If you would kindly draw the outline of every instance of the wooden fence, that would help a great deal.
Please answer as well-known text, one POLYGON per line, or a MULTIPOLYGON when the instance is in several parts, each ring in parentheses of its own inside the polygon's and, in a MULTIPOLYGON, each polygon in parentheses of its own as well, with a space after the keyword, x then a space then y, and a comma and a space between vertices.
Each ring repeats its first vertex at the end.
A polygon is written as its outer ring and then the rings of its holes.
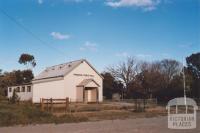
POLYGON ((114 102, 125 103, 129 103, 134 105, 135 106, 135 110, 138 111, 144 111, 146 108, 153 107, 157 106, 157 99, 122 99, 118 101, 108 100, 103 101, 106 102, 114 102))
POLYGON ((9 103, 10 101, 10 99, 8 98, 0 98, 0 103, 9 103))
POLYGON ((65 112, 68 112, 69 110, 69 105, 70 101, 69 103, 69 98, 63 99, 54 99, 50 98, 50 99, 41 98, 40 101, 41 110, 44 111, 45 109, 49 112, 53 112, 52 113, 54 112, 54 108, 56 108, 56 106, 54 105, 62 104, 65 109, 65 112))

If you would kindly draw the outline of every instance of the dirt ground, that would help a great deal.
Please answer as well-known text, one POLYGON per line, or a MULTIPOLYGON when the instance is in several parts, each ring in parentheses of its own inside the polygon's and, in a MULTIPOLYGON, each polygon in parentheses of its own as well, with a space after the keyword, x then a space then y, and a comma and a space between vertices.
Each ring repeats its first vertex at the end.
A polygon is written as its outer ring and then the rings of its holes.
POLYGON ((162 116, 151 118, 138 118, 134 119, 116 120, 108 120, 93 122, 72 123, 66 124, 61 124, 57 125, 53 124, 35 125, 25 126, 6 127, 0 128, 0 133, 199 133, 200 131, 200 115, 198 112, 197 117, 197 127, 196 129, 188 130, 176 130, 168 129, 167 126, 167 118, 166 116, 162 116))

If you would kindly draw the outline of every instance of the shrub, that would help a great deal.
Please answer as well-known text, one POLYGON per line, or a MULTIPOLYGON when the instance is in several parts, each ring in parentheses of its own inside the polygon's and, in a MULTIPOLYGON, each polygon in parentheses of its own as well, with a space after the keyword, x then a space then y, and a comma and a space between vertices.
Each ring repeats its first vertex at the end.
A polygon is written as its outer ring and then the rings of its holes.
POLYGON ((13 94, 10 100, 11 103, 14 104, 18 102, 19 102, 20 99, 16 92, 16 90, 14 88, 13 94))

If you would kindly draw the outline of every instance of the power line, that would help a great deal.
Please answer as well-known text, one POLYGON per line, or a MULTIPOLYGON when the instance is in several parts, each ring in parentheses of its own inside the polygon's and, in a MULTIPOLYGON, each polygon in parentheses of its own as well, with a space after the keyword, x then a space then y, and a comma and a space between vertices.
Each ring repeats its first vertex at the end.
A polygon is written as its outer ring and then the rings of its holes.
POLYGON ((0 8, 0 12, 6 16, 7 17, 13 22, 21 28, 27 33, 37 40, 42 44, 45 45, 45 46, 57 51, 59 54, 63 56, 64 55, 66 54, 64 53, 55 47, 54 47, 50 45, 45 41, 43 40, 38 36, 22 24, 18 22, 15 18, 11 16, 4 10, 0 8))

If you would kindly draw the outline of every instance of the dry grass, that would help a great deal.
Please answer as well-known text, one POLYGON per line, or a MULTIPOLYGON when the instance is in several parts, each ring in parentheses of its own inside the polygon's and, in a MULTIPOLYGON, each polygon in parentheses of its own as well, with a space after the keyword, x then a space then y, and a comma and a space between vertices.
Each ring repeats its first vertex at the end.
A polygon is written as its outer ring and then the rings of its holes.
POLYGON ((109 120, 120 119, 133 118, 154 117, 162 115, 166 115, 166 111, 164 107, 149 108, 144 112, 136 112, 135 113, 134 108, 135 107, 130 104, 107 103, 105 104, 70 104, 70 109, 72 110, 68 113, 65 112, 65 108, 63 111, 62 107, 57 107, 53 109, 53 114, 51 113, 40 111, 40 108, 35 105, 28 103, 18 104, 20 105, 14 104, 0 103, 0 126, 7 126, 16 125, 23 124, 21 125, 31 124, 52 123, 62 123, 75 122, 90 121, 109 120))
MULTIPOLYGON (((136 112, 132 109, 120 109, 122 108, 116 109, 110 109, 104 110, 102 109, 97 111, 91 110, 93 111, 85 111, 69 113, 70 114, 71 114, 75 117, 81 117, 88 118, 89 121, 109 120, 119 119, 136 118, 148 118, 152 117, 163 116, 167 115, 167 112, 164 107, 154 107, 156 108, 151 108, 147 109, 145 112, 136 112)), ((56 116, 61 116, 64 114, 60 113, 55 113, 56 116)))
POLYGON ((60 123, 77 122, 86 121, 89 119, 85 117, 77 117, 79 116, 74 117, 73 115, 69 114, 68 115, 56 116, 50 113, 42 111, 40 111, 40 109, 34 105, 28 103, 16 104, 0 103, 0 126, 4 126, 21 125, 33 124, 50 123, 60 123))
POLYGON ((134 118, 155 117, 159 116, 166 115, 166 112, 161 111, 157 111, 141 112, 136 112, 128 110, 103 110, 105 111, 93 112, 82 112, 74 113, 74 117, 75 116, 81 117, 79 116, 87 117, 88 119, 93 121, 94 120, 108 120, 121 119, 134 118))
MULTIPOLYGON (((108 105, 108 103, 92 104, 76 103, 70 103, 68 111, 71 112, 93 112, 97 111, 112 110, 132 110, 134 109, 134 105, 128 104, 130 105, 122 105, 114 103, 109 103, 108 105)), ((54 104, 53 107, 53 112, 54 114, 61 113, 65 113, 66 107, 65 105, 61 104, 54 104)), ((45 110, 48 111, 52 110, 51 109, 50 106, 48 109, 47 106, 45 106, 45 110)))

